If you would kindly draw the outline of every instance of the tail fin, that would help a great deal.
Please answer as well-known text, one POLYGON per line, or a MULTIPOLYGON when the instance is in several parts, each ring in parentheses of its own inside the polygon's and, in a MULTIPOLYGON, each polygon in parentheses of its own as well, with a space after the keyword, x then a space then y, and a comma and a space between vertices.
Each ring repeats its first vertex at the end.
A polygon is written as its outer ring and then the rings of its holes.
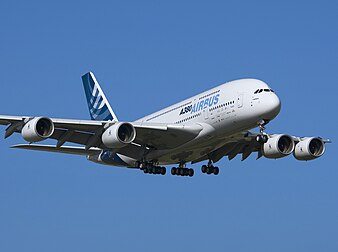
POLYGON ((112 109, 97 81, 93 73, 89 72, 82 76, 82 78, 83 84, 87 101, 88 106, 90 115, 92 120, 103 121, 118 121, 117 118, 112 109))

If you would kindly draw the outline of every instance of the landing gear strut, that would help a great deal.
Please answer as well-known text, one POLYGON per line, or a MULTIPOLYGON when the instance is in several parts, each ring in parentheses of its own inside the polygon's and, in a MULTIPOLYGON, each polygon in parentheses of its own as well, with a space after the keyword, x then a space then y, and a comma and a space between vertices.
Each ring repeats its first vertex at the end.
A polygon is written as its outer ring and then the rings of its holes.
POLYGON ((187 176, 192 177, 194 174, 194 170, 190 168, 186 168, 185 165, 185 163, 181 163, 178 168, 174 167, 171 170, 171 174, 174 175, 183 176, 187 176))
POLYGON ((265 131, 265 127, 266 123, 264 120, 262 120, 258 122, 258 126, 260 130, 260 135, 259 133, 256 137, 256 141, 259 143, 263 144, 267 142, 268 140, 268 135, 263 131, 265 131))
POLYGON ((202 173, 205 173, 209 175, 211 174, 218 175, 219 173, 219 168, 215 166, 213 166, 213 164, 211 160, 209 160, 208 165, 202 165, 201 169, 202 173))

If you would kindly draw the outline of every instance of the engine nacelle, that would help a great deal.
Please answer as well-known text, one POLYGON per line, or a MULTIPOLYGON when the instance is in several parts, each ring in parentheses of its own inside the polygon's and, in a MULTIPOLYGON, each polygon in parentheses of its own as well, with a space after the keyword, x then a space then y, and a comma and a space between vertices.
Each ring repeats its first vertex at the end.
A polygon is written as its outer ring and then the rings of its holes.
POLYGON ((48 138, 54 133, 54 125, 51 119, 44 117, 36 117, 26 123, 23 127, 21 133, 24 139, 28 142, 38 142, 48 138))
POLYGON ((323 141, 319 138, 312 137, 308 137, 297 143, 294 152, 294 157, 298 160, 311 160, 319 157, 323 155, 325 151, 325 145, 323 141))
POLYGON ((119 122, 109 127, 102 135, 102 141, 103 143, 106 147, 114 149, 123 147, 128 144, 132 142, 135 139, 136 135, 136 131, 133 125, 129 123, 121 122, 119 122))
POLYGON ((293 137, 291 137, 287 135, 281 134, 279 135, 274 135, 268 139, 268 141, 263 145, 262 149, 263 155, 267 158, 275 159, 284 157, 292 153, 295 147, 295 144, 292 138, 293 137))

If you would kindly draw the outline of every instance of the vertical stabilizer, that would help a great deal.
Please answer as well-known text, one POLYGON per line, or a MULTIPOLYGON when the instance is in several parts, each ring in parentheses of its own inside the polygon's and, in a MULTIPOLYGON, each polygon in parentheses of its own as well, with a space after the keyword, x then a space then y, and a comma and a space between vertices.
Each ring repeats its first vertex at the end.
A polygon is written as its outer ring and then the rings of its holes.
POLYGON ((87 101, 89 112, 92 120, 103 121, 118 121, 116 116, 111 107, 94 75, 92 72, 89 72, 82 76, 83 84, 87 101))

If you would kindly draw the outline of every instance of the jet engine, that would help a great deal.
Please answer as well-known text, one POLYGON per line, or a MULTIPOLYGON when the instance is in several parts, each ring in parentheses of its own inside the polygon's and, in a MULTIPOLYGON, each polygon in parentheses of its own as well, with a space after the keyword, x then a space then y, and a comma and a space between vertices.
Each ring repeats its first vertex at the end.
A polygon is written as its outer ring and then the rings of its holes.
POLYGON ((36 117, 26 123, 23 127, 21 133, 24 139, 28 142, 38 142, 48 138, 54 133, 54 125, 51 119, 44 117, 36 117))
POLYGON ((311 160, 319 157, 323 155, 325 151, 325 145, 323 141, 319 138, 313 137, 308 137, 306 138, 305 138, 301 141, 297 143, 294 152, 294 157, 298 160, 311 160))
POLYGON ((278 134, 280 135, 274 135, 268 139, 268 140, 262 147, 262 151, 264 156, 267 158, 275 159, 284 157, 292 153, 295 147, 295 144, 293 140, 290 136, 282 134, 278 134))
POLYGON ((102 135, 102 141, 105 146, 109 148, 114 148, 112 149, 120 148, 130 143, 135 139, 136 135, 136 131, 133 125, 129 123, 121 122, 119 122, 109 127, 102 135))

